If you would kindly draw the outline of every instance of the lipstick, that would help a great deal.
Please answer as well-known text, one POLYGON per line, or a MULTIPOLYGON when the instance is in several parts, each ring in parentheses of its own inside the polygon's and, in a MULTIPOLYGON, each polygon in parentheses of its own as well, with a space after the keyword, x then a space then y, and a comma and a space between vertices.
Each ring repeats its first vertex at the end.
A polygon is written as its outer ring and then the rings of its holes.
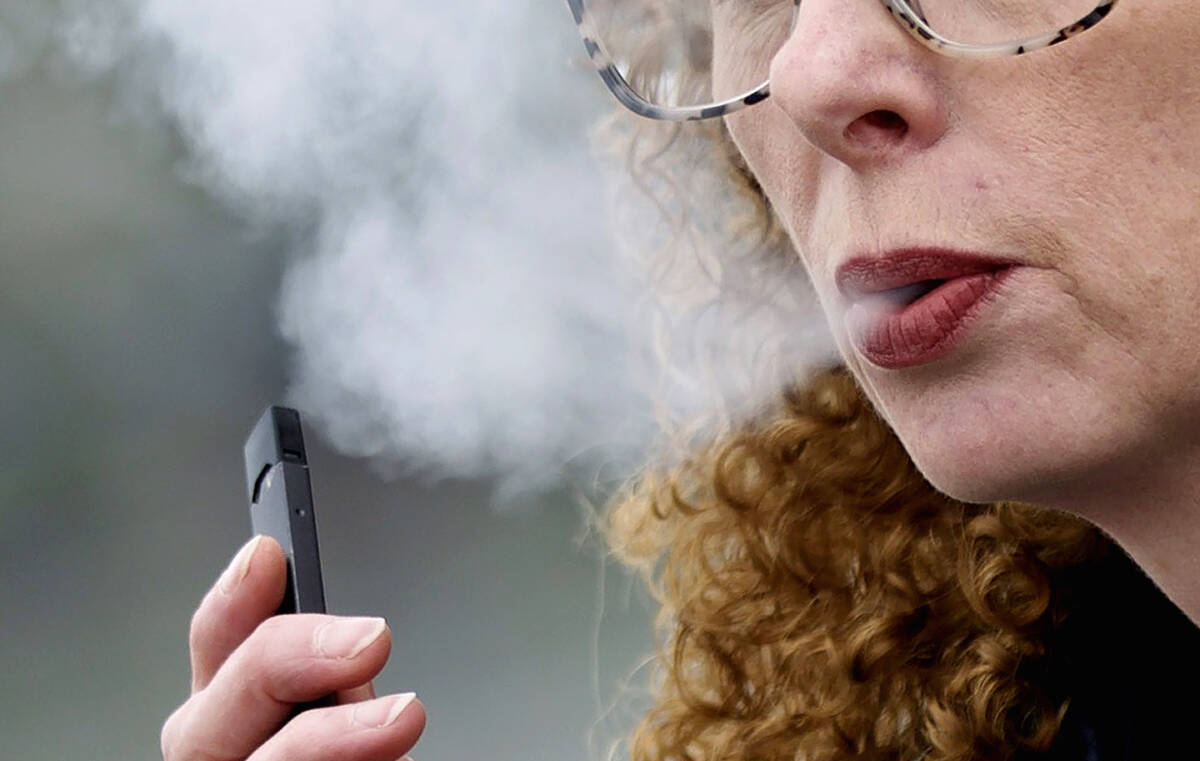
POLYGON ((881 256, 854 258, 837 267, 836 278, 838 289, 852 304, 846 318, 849 335, 857 350, 872 363, 882 368, 896 369, 928 363, 952 351, 965 335, 991 294, 1021 264, 1012 260, 946 249, 915 248, 894 251, 881 256))

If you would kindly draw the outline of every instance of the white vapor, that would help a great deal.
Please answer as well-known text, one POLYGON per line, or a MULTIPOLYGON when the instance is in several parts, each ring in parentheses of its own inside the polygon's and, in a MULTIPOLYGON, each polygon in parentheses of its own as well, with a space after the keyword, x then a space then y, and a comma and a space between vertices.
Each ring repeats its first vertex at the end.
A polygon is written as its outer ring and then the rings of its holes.
MULTIPOLYGON (((296 238, 295 260, 285 280, 279 309, 282 333, 296 349, 291 399, 340 449, 412 472, 462 476, 498 475, 516 490, 547 485, 581 455, 639 448, 651 431, 646 402, 627 368, 632 275, 624 271, 607 234, 599 174, 588 154, 583 131, 610 105, 598 78, 565 65, 583 52, 563 0, 255 0, 72 0, 62 37, 73 60, 92 72, 115 73, 149 96, 177 124, 190 149, 187 173, 251 222, 286 226, 296 238)), ((705 326, 713 352, 728 348, 719 327, 705 326)), ((804 331, 802 325, 769 323, 759 332, 804 331)), ((634 333, 633 355, 645 354, 651 338, 634 333)))

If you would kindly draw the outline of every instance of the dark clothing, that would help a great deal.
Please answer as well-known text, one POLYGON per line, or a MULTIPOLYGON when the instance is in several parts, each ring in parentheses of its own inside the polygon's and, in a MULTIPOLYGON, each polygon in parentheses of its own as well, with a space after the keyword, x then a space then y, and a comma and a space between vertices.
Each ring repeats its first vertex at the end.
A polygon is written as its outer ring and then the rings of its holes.
POLYGON ((1200 757, 1200 631, 1125 555, 1119 553, 1087 584, 1089 603, 1064 632, 1076 644, 1074 656, 1065 671, 1071 701, 1051 757, 1055 761, 1189 761, 1200 757))

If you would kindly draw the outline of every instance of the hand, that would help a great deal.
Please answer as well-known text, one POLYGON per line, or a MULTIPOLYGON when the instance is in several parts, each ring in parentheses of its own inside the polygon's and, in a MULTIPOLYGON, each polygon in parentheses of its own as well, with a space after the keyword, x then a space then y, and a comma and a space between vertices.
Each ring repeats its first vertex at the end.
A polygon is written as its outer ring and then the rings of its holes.
POLYGON ((162 727, 161 744, 164 761, 395 761, 412 748, 426 725, 424 708, 411 693, 375 698, 371 680, 383 668, 391 649, 390 631, 382 619, 306 614, 274 616, 285 591, 286 562, 280 544, 268 537, 258 537, 246 545, 202 601, 192 617, 190 636, 192 679, 191 696, 169 716, 162 727), (288 720, 295 704, 313 700, 336 693, 338 705, 308 710, 288 720))

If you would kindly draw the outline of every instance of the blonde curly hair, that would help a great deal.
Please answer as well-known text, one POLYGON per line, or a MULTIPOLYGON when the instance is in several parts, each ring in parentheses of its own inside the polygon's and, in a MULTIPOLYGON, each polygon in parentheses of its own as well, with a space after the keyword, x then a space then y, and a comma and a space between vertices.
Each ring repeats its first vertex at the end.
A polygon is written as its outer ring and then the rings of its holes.
MULTIPOLYGON (((1069 515, 1014 503, 965 504, 930 487, 844 366, 816 360, 782 384, 778 373, 766 373, 776 392, 734 415, 726 407, 703 427, 689 427, 683 416, 662 416, 669 446, 611 501, 601 521, 611 552, 642 576, 658 604, 654 704, 631 735, 632 761, 840 761, 849 759, 951 761, 1011 759, 1051 748, 1072 695, 1064 673, 1080 634, 1066 624, 1074 612, 1092 604, 1097 569, 1117 564, 1119 575, 1138 571, 1097 529, 1069 515)), ((733 303, 737 312, 780 305, 764 272, 792 271, 799 261, 765 196, 720 121, 683 124, 641 121, 619 108, 597 126, 592 138, 604 158, 617 159, 626 186, 613 192, 619 225, 621 209, 652 210, 668 229, 656 237, 640 226, 619 245, 640 258, 671 308, 657 304, 654 316, 660 323, 685 322, 700 308, 733 303), (685 276, 672 277, 683 261, 694 262, 685 276), (720 182, 695 181, 701 173, 720 182)), ((687 374, 678 365, 677 329, 660 328, 662 378, 687 374)), ((810 357, 783 345, 753 346, 755 359, 810 357)), ((765 343, 779 336, 763 334, 747 343, 765 343)))

